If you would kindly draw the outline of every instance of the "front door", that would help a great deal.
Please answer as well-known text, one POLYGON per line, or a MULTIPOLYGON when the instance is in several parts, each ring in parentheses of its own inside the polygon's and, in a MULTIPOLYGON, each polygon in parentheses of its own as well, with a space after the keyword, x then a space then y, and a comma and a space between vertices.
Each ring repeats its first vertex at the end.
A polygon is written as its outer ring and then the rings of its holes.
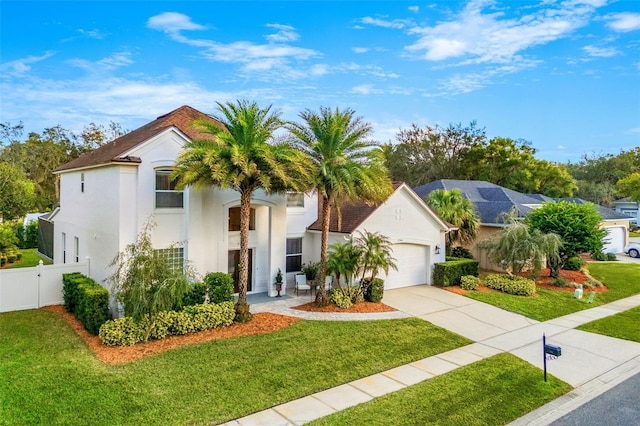
MULTIPOLYGON (((228 272, 232 275, 234 282, 234 292, 239 294, 239 289, 238 285, 239 279, 239 272, 240 250, 230 250, 228 253, 228 272)), ((249 260, 248 269, 248 277, 247 290, 248 292, 252 291, 252 287, 253 253, 253 249, 249 249, 249 253, 248 256, 249 260)))

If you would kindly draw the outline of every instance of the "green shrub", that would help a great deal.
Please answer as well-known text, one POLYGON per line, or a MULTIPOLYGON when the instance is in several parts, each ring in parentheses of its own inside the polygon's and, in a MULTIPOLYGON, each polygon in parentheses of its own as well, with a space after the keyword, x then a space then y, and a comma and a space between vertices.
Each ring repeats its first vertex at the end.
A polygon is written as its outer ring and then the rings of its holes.
POLYGON ((63 274, 63 295, 64 305, 67 311, 72 312, 91 334, 98 334, 100 326, 110 319, 109 308, 109 295, 107 290, 90 278, 80 273, 71 273, 67 274, 63 274))
POLYGON ((560 277, 558 277, 550 283, 553 286, 562 288, 569 287, 570 285, 569 281, 567 279, 560 277))
MULTIPOLYGON (((228 301, 218 304, 200 304, 186 307, 179 311, 170 311, 160 312, 154 317, 149 338, 155 340, 164 338, 170 335, 179 335, 227 326, 232 324, 235 313, 234 303, 228 301)), ((144 340, 145 332, 149 327, 147 316, 137 324, 130 316, 107 322, 100 327, 99 335, 104 345, 112 346, 129 346, 144 340)))
POLYGON ((454 257, 460 258, 473 259, 473 255, 472 254, 469 250, 465 248, 460 246, 455 246, 451 251, 451 256, 454 257))
POLYGON ((507 275, 492 274, 485 277, 485 285, 490 288, 510 294, 517 295, 528 296, 536 293, 536 287, 534 281, 523 277, 507 275))
POLYGON ((578 257, 572 257, 570 258, 569 258, 564 262, 563 269, 568 270, 574 271, 578 271, 583 267, 585 262, 581 259, 578 257))
POLYGON ((364 296, 366 300, 370 302, 377 303, 381 301, 383 297, 384 291, 384 281, 380 278, 375 278, 372 283, 368 285, 367 289, 364 296))
POLYGON ((477 277, 472 275, 466 275, 461 277, 461 283, 460 285, 462 289, 467 290, 476 290, 481 280, 477 277))
POLYGON ((444 286, 459 285, 461 281, 461 277, 467 275, 478 276, 478 262, 470 259, 459 259, 435 264, 434 271, 434 283, 437 285, 444 286))
POLYGON ((606 260, 606 256, 603 252, 599 251, 601 252, 597 252, 591 253, 591 255, 592 259, 598 261, 604 261, 606 260))
POLYGON ((7 262, 11 264, 16 262, 17 256, 17 255, 12 253, 7 255, 7 262))
MULTIPOLYGON (((190 285, 185 294, 183 298, 182 305, 185 306, 191 306, 204 303, 207 290, 206 285, 202 282, 198 282, 190 285)), ((177 306, 174 308, 179 309, 177 306)))
POLYGON ((4 266, 7 262, 7 257, 5 255, 1 255, 3 256, 0 256, 0 267, 4 266))
POLYGON ((227 273, 216 272, 214 273, 209 273, 205 276, 204 281, 205 286, 208 288, 209 294, 209 302, 217 304, 225 302, 234 302, 234 298, 233 277, 227 273))
POLYGON ((22 252, 18 252, 17 254, 16 252, 17 261, 20 261, 21 260, 23 255, 22 256, 22 252))
POLYGON ((311 262, 307 263, 303 263, 301 267, 302 273, 304 273, 308 281, 309 280, 314 280, 316 279, 319 272, 319 263, 314 262, 311 262))
POLYGON ((351 299, 351 295, 348 290, 344 287, 336 287, 331 289, 330 294, 330 299, 332 303, 343 309, 347 309, 353 305, 353 303, 351 299))
POLYGON ((617 261, 617 257, 615 253, 606 253, 606 260, 609 261, 617 261))

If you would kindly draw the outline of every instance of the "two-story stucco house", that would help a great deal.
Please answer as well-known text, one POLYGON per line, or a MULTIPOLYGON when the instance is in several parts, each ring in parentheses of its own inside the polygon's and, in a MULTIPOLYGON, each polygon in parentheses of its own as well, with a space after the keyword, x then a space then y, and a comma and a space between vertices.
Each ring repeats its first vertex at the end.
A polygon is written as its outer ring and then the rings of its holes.
MULTIPOLYGON (((150 217, 156 224, 152 232, 153 245, 178 267, 189 262, 201 276, 209 272, 235 272, 239 254, 239 192, 214 188, 177 190, 170 176, 174 163, 185 142, 191 139, 206 137, 195 130, 190 123, 198 118, 218 122, 213 118, 188 106, 183 106, 113 141, 58 168, 55 172, 60 177, 60 206, 50 218, 54 224, 54 263, 69 263, 90 259, 92 277, 102 283, 112 271, 109 264, 116 254, 134 241, 150 217), (182 242, 178 248, 167 249, 174 242, 182 242)), ((290 283, 302 263, 319 260, 320 234, 317 225, 311 226, 318 218, 317 197, 313 194, 268 195, 258 190, 252 197, 249 276, 248 292, 275 295, 273 281, 278 269, 286 272, 290 283)), ((341 211, 345 218, 356 211, 357 219, 345 221, 346 229, 332 229, 331 241, 339 241, 344 236, 359 230, 377 231, 387 236, 394 244, 394 253, 400 268, 388 277, 387 288, 430 283, 433 263, 444 260, 445 233, 450 229, 406 184, 395 184, 392 196, 377 206, 345 205, 341 211)))

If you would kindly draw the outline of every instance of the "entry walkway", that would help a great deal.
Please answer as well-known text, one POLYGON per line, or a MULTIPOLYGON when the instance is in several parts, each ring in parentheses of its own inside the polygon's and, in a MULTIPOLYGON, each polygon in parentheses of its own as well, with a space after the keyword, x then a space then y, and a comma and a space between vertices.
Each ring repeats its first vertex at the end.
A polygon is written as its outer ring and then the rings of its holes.
MULTIPOLYGON (((609 389, 626 378, 640 371, 640 344, 576 330, 579 325, 623 311, 640 305, 640 294, 595 308, 571 314, 542 323, 432 286, 417 286, 385 292, 384 303, 397 309, 398 317, 415 316, 471 339, 476 343, 402 366, 268 409, 227 423, 231 425, 299 425, 406 387, 498 353, 509 352, 542 369, 542 333, 546 334, 548 342, 562 347, 562 357, 547 363, 548 372, 575 387, 573 391, 512 423, 516 425, 536 424, 545 426, 583 403, 609 389)), ((274 312, 303 317, 310 313, 308 319, 320 320, 350 319, 375 319, 369 314, 338 314, 341 319, 332 314, 311 313, 291 309, 291 306, 307 302, 297 297, 275 302, 252 306, 252 312, 274 312)))

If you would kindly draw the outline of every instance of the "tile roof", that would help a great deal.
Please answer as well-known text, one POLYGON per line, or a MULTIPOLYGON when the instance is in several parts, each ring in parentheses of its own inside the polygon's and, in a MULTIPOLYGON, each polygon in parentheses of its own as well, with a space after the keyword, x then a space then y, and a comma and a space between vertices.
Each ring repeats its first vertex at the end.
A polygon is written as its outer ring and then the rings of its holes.
MULTIPOLYGON (((368 204, 362 201, 358 201, 354 203, 347 201, 341 203, 340 210, 342 220, 341 227, 338 229, 338 216, 336 206, 332 207, 330 217, 330 232, 334 232, 350 234, 356 230, 382 203, 368 204)), ((322 231, 322 211, 319 212, 317 220, 308 227, 309 230, 322 231)), ((393 182, 393 193, 405 183, 403 182, 393 182)))
POLYGON ((59 167, 54 172, 59 172, 72 169, 89 167, 117 162, 140 162, 139 158, 122 156, 130 150, 169 128, 175 127, 191 139, 211 138, 211 136, 197 130, 191 126, 191 122, 198 119, 208 120, 221 125, 223 125, 212 117, 193 108, 185 105, 159 117, 137 129, 122 136, 59 167))
MULTIPOLYGON (((583 204, 588 202, 579 198, 553 198, 538 194, 524 194, 486 181, 442 179, 418 187, 413 190, 423 199, 432 191, 438 189, 450 190, 456 188, 460 190, 464 196, 475 204, 482 224, 501 224, 500 216, 515 208, 518 212, 520 217, 524 217, 534 208, 540 206, 543 202, 556 201, 565 201, 583 204)), ((598 211, 604 220, 628 219, 631 217, 602 206, 597 206, 598 211)))

